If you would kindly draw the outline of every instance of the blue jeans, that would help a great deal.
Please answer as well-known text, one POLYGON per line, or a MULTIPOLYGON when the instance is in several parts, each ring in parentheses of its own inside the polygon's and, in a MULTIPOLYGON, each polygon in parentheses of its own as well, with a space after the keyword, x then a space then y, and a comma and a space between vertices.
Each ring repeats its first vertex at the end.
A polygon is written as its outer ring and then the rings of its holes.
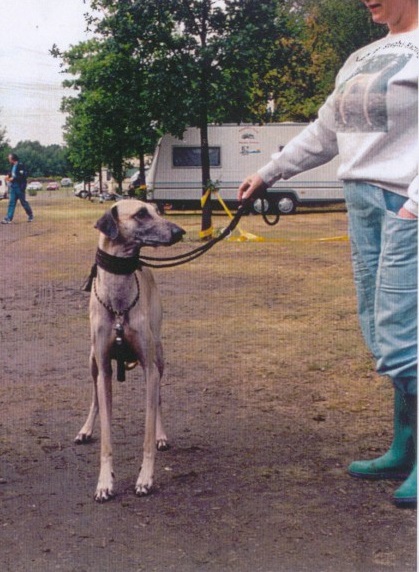
POLYGON ((397 213, 406 201, 406 198, 367 183, 345 182, 344 189, 348 212, 354 276, 358 302, 358 312, 363 336, 377 363, 377 373, 390 376, 395 387, 404 393, 416 395, 417 391, 417 282, 418 220, 398 218, 397 213))
POLYGON ((7 214, 6 218, 11 221, 13 218, 17 202, 19 200, 26 213, 30 218, 34 216, 31 208, 26 198, 26 193, 20 189, 20 186, 16 184, 12 184, 9 191, 10 195, 7 214))

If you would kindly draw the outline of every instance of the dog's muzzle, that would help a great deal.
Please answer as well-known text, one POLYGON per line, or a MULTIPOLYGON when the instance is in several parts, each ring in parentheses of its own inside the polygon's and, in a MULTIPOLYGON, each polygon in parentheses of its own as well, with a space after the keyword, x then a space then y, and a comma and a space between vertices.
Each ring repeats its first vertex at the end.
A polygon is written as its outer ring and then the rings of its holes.
POLYGON ((171 230, 171 238, 170 245, 174 244, 180 241, 182 238, 186 233, 187 232, 180 227, 176 225, 174 225, 171 230))

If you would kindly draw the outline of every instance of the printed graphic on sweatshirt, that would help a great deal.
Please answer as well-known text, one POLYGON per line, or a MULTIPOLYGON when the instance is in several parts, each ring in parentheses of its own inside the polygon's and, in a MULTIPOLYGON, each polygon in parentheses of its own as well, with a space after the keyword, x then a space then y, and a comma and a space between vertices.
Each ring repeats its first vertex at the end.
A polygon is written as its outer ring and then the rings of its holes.
POLYGON ((410 59, 412 55, 402 54, 378 55, 363 63, 354 74, 339 86, 335 102, 335 119, 338 132, 388 132, 388 120, 386 99, 389 80, 403 68, 410 59))

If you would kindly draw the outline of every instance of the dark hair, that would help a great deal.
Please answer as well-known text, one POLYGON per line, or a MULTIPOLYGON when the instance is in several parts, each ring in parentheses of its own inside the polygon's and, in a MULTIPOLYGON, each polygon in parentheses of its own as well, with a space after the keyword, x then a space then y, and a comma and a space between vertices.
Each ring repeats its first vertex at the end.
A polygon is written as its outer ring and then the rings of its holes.
POLYGON ((19 161, 19 157, 14 153, 10 153, 9 155, 13 161, 19 161))

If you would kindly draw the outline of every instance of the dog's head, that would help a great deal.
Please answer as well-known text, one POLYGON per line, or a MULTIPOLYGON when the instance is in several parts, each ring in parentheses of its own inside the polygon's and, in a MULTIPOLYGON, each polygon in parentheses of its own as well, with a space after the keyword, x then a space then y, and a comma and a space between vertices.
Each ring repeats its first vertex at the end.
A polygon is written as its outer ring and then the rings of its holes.
POLYGON ((119 243, 129 247, 137 248, 143 246, 169 246, 179 241, 185 233, 183 229, 177 225, 165 219, 159 215, 154 205, 140 201, 134 200, 124 200, 119 202, 111 209, 104 214, 96 223, 95 227, 109 239, 115 243, 119 243))

